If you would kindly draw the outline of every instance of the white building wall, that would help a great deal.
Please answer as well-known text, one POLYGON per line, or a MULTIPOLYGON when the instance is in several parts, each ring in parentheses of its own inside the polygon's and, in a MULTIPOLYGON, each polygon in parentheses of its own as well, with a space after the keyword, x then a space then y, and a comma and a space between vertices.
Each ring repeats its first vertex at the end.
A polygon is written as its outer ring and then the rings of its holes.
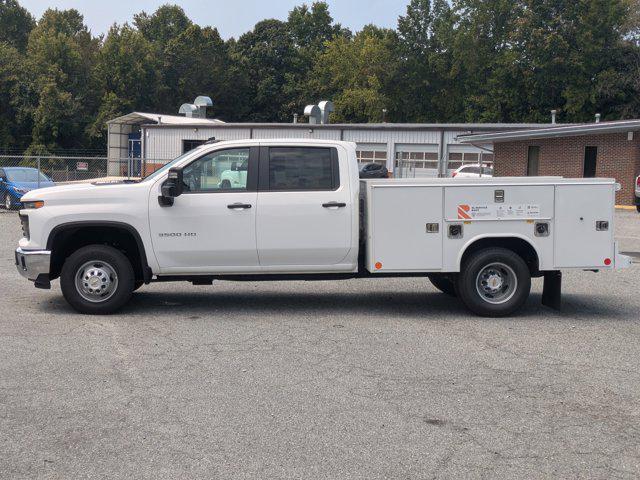
MULTIPOLYGON (((394 170, 396 154, 401 151, 437 151, 442 133, 438 128, 430 130, 373 128, 369 129, 333 128, 316 128, 311 125, 303 127, 288 128, 260 127, 235 127, 230 128, 210 127, 186 127, 152 126, 142 127, 144 151, 143 156, 150 161, 164 162, 183 154, 183 140, 206 140, 213 137, 219 140, 234 140, 248 138, 264 139, 285 138, 307 138, 340 140, 356 142, 361 150, 367 149, 374 145, 378 148, 386 146, 387 156, 387 167, 390 172, 394 170)), ((444 130, 443 156, 446 157, 448 151, 460 151, 481 152, 482 150, 474 146, 460 145, 455 140, 456 136, 468 132, 444 130)), ((113 139, 115 144, 116 139, 114 134, 113 139)))

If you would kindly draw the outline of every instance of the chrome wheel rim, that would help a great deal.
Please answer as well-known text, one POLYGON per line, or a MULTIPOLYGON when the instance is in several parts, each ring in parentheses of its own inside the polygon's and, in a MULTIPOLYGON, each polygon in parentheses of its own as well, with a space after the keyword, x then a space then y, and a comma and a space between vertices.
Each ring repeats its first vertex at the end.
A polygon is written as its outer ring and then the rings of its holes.
POLYGON ((103 261, 93 260, 84 264, 77 270, 75 278, 75 287, 80 296, 89 302, 98 303, 106 301, 115 294, 118 284, 118 277, 114 268, 109 264, 103 261))
POLYGON ((11 198, 9 194, 8 193, 5 197, 5 209, 10 209, 12 205, 11 202, 11 198))
POLYGON ((476 278, 476 289, 480 297, 485 301, 491 304, 502 304, 510 300, 516 292, 518 284, 516 275, 513 269, 504 263, 496 262, 487 265, 481 269, 476 278))

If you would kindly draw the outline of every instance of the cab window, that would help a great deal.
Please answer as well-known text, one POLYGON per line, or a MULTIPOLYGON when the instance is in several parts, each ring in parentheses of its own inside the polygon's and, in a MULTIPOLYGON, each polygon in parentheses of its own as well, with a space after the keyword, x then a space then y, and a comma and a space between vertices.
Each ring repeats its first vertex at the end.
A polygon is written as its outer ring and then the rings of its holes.
POLYGON ((183 169, 184 193, 190 193, 224 191, 247 191, 247 178, 250 152, 250 148, 236 148, 212 152, 196 160, 183 169))
POLYGON ((269 190, 277 191, 336 190, 339 186, 339 179, 337 151, 331 148, 303 147, 271 147, 269 151, 269 159, 268 178, 269 190))

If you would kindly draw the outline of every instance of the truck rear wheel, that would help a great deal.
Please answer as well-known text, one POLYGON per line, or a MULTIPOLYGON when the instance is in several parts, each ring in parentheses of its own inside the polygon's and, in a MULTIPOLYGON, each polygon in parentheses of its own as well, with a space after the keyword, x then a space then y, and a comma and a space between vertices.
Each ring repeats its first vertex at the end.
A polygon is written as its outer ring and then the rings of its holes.
POLYGON ((451 277, 440 274, 429 274, 429 279, 433 285, 435 287, 443 293, 455 297, 457 296, 456 287, 455 281, 451 277))
POLYGON ((497 317, 510 315, 521 307, 527 299, 530 292, 531 282, 531 275, 527 265, 521 257, 512 251, 504 248, 488 248, 472 253, 470 257, 465 260, 457 280, 458 293, 464 304, 473 312, 480 316, 497 317))
POLYGON ((91 314, 107 314, 115 312, 127 303, 131 296, 135 285, 135 278, 133 268, 128 258, 118 250, 112 247, 103 245, 91 245, 79 249, 67 258, 62 268, 60 279, 63 296, 72 307, 80 313, 91 314))

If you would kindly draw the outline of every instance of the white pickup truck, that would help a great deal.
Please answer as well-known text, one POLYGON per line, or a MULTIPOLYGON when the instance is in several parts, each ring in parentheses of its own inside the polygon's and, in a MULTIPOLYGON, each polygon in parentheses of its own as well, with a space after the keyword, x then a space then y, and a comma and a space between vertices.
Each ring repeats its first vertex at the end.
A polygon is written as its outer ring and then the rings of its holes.
POLYGON ((184 280, 200 285, 219 280, 253 280, 383 278, 402 276, 429 277, 437 288, 460 299, 471 311, 484 316, 507 316, 522 306, 529 294, 532 277, 544 276, 543 304, 560 308, 560 269, 601 270, 628 267, 631 259, 618 253, 613 235, 615 180, 609 179, 516 178, 359 180, 355 144, 346 141, 282 140, 245 140, 206 144, 179 157, 140 182, 77 184, 32 191, 23 196, 20 215, 24 235, 15 254, 17 270, 40 288, 50 288, 50 281, 59 277, 64 298, 78 311, 93 314, 111 313, 124 305, 138 287, 151 282, 184 280), (235 177, 242 182, 222 182, 234 165, 246 165, 246 175, 235 177))

